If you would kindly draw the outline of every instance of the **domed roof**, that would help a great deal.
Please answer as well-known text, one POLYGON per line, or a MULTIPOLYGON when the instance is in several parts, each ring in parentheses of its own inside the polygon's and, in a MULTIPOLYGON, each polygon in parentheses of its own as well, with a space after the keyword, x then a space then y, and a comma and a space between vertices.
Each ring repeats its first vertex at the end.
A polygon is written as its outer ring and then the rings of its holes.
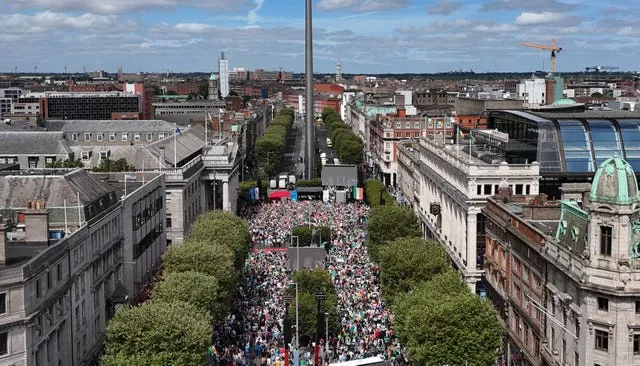
POLYGON ((210 80, 214 81, 218 79, 217 75, 213 73, 212 73, 209 80, 210 80))
POLYGON ((603 162, 597 170, 593 180, 590 195, 591 202, 596 202, 621 205, 625 205, 640 202, 640 197, 638 194, 638 186, 635 174, 632 168, 626 161, 614 154, 614 156, 603 162))
POLYGON ((573 99, 567 98, 561 98, 563 99, 558 99, 553 102, 552 105, 568 105, 577 104, 573 99))

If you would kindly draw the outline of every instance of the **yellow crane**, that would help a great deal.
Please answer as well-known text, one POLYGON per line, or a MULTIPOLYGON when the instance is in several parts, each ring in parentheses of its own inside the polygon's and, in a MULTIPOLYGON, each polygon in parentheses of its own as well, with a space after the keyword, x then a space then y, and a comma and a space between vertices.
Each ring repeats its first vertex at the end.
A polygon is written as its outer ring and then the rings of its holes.
POLYGON ((551 51, 551 76, 555 72, 556 60, 556 54, 560 52, 563 48, 557 47, 556 43, 555 38, 551 41, 551 45, 544 45, 535 43, 527 42, 520 43, 520 45, 539 49, 551 51))

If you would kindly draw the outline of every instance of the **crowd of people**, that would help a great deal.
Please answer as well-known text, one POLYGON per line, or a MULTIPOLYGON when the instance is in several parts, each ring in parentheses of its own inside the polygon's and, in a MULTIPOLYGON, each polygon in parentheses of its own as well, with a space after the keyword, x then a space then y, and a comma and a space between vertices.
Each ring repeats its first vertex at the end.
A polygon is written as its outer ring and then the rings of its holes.
POLYGON ((283 297, 291 275, 286 268, 286 253, 275 247, 287 246, 291 228, 298 226, 327 226, 331 228, 332 234, 330 249, 326 261, 326 267, 332 278, 336 290, 340 328, 337 334, 332 334, 329 339, 331 362, 337 362, 382 355, 394 365, 409 364, 393 332, 393 315, 385 305, 380 292, 378 268, 367 257, 365 224, 369 208, 365 205, 356 203, 342 204, 316 201, 262 203, 248 218, 254 249, 248 258, 243 282, 237 289, 232 310, 225 323, 217 328, 214 337, 218 357, 226 365, 284 365, 284 349, 283 322, 286 306, 283 297))

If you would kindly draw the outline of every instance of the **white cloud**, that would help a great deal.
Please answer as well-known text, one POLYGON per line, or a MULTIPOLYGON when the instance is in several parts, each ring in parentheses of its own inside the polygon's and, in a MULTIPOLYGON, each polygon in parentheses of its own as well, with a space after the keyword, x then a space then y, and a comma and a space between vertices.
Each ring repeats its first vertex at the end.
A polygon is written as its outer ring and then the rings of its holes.
POLYGON ((540 11, 553 11, 557 12, 577 9, 579 5, 555 0, 492 0, 483 4, 481 10, 486 11, 502 11, 517 10, 540 11))
POLYGON ((128 31, 135 29, 135 23, 128 21, 122 21, 114 15, 98 15, 87 13, 77 16, 61 13, 46 11, 30 15, 20 14, 0 15, 0 24, 3 24, 4 32, 25 33, 33 33, 50 32, 62 30, 87 30, 97 32, 107 31, 112 32, 125 27, 128 31))
POLYGON ((92 13, 105 14, 118 14, 133 11, 142 11, 155 9, 174 8, 181 6, 194 6, 202 8, 224 11, 230 11, 239 9, 248 5, 248 0, 207 0, 203 1, 189 0, 4 0, 10 7, 16 9, 28 9, 65 10, 84 11, 92 13))
POLYGON ((317 5, 320 10, 327 11, 333 11, 345 9, 351 9, 360 12, 365 12, 387 10, 403 8, 409 5, 409 0, 320 0, 317 5))
POLYGON ((258 12, 262 7, 264 3, 264 0, 256 0, 254 1, 256 6, 254 9, 250 10, 248 14, 247 21, 248 25, 255 25, 259 18, 258 12))
POLYGON ((522 12, 515 20, 515 24, 520 25, 535 25, 557 23, 557 22, 565 20, 567 16, 561 13, 545 12, 538 13, 530 12, 522 12))
POLYGON ((482 32, 512 32, 518 29, 519 28, 515 26, 510 24, 480 24, 473 27, 474 32, 475 31, 482 32))
POLYGON ((362 4, 360 5, 359 10, 362 11, 370 11, 387 10, 403 8, 409 5, 409 0, 364 0, 362 4))
POLYGON ((321 0, 317 3, 317 7, 321 10, 326 11, 333 11, 348 8, 353 6, 357 4, 359 0, 321 0))
POLYGON ((428 13, 432 15, 447 15, 461 8, 463 4, 459 1, 455 0, 438 0, 435 4, 427 8, 428 13))

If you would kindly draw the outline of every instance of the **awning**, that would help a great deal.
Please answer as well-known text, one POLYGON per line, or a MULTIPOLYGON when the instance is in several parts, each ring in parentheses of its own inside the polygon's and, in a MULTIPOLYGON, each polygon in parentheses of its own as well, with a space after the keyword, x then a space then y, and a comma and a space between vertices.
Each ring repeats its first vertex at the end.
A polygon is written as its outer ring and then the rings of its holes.
POLYGON ((290 192, 286 190, 280 190, 272 192, 269 196, 269 199, 275 200, 285 198, 290 198, 290 192))

